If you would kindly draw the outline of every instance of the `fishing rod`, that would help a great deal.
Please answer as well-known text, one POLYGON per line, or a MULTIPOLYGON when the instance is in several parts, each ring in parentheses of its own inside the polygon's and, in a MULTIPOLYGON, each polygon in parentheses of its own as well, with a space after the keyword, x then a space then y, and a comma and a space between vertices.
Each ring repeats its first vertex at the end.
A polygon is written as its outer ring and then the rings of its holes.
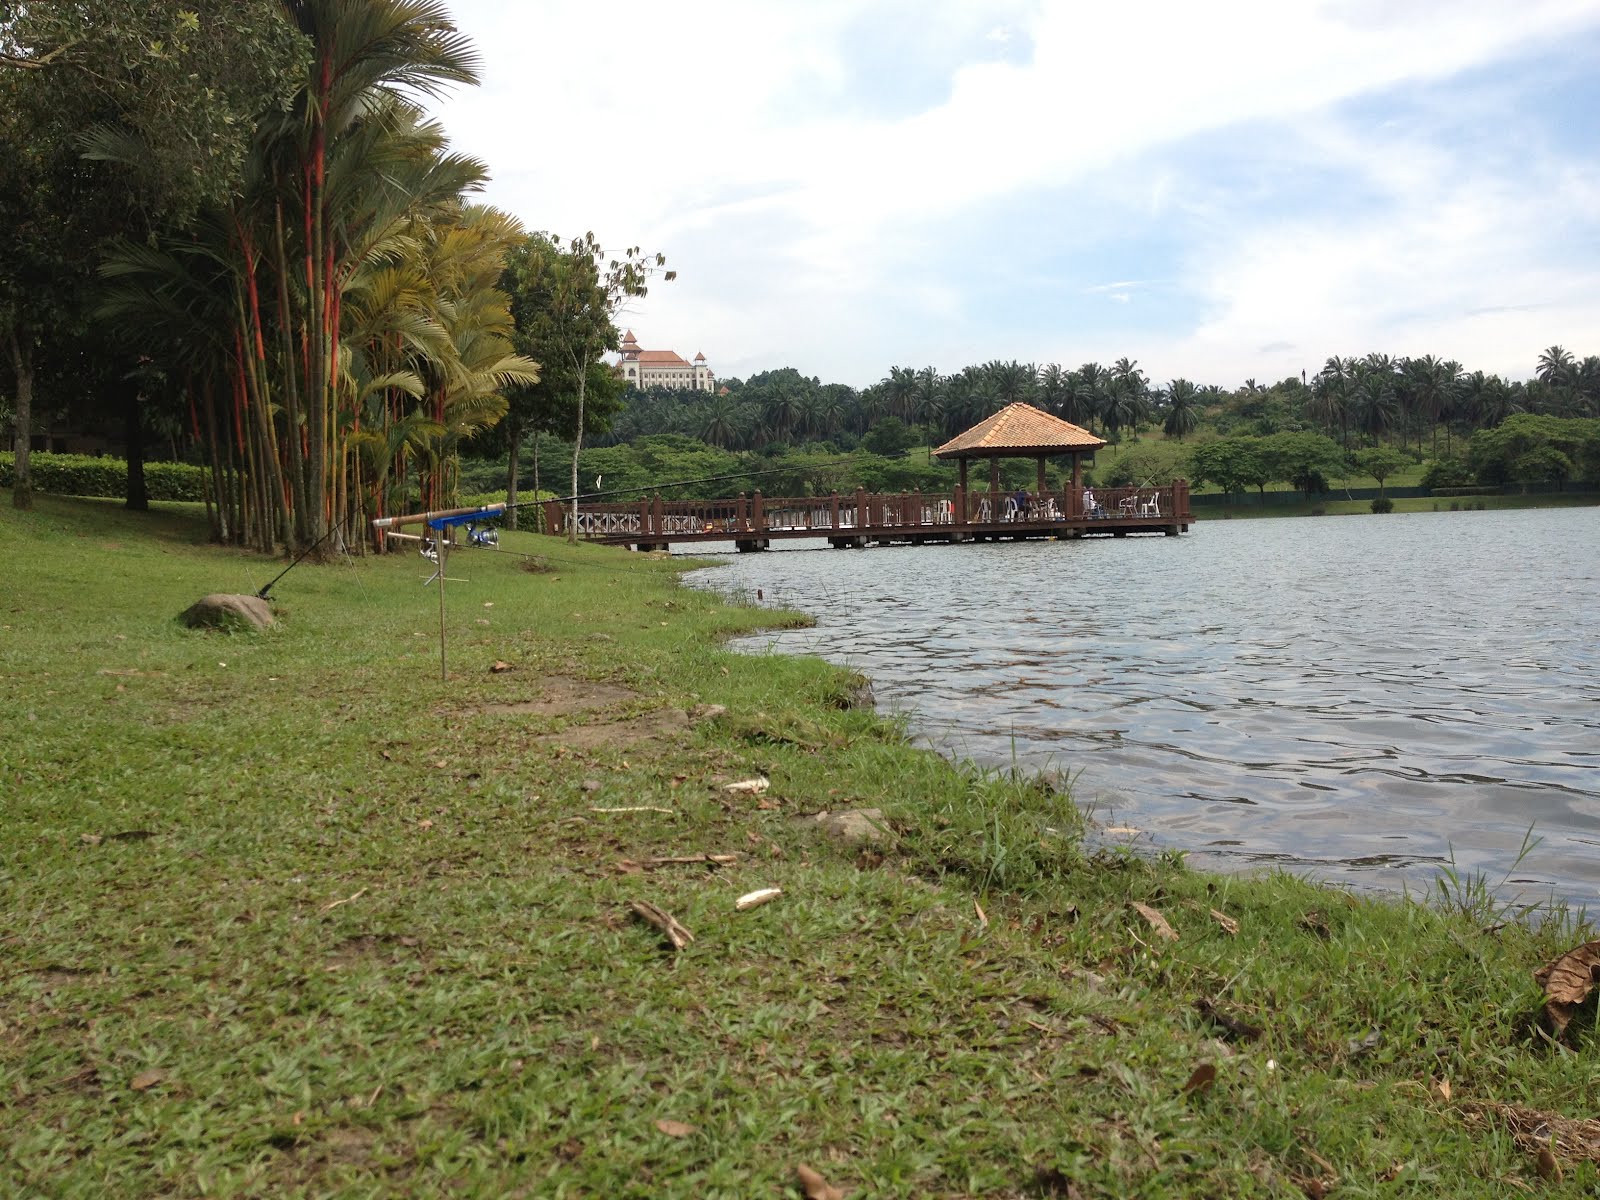
POLYGON ((271 588, 308 556, 342 528, 341 523, 336 523, 327 530, 322 537, 318 539, 309 546, 282 571, 256 593, 257 597, 263 599, 268 599, 271 588))
MULTIPOLYGON (((723 475, 642 485, 633 487, 545 498, 541 500, 520 501, 505 505, 506 509, 525 507, 554 502, 559 503, 570 503, 575 500, 592 500, 708 483, 720 482, 794 472, 797 468, 792 466, 761 470, 740 472, 723 475)), ((833 460, 806 464, 806 468, 819 468, 845 465, 858 461, 861 456, 856 455, 833 460)))

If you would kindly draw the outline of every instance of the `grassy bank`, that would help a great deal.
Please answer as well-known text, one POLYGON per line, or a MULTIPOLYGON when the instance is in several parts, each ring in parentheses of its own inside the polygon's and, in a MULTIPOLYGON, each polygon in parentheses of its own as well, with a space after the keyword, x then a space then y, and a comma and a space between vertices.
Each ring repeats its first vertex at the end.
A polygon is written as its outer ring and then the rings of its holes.
POLYGON ((1465 889, 1457 912, 1350 897, 1290 880, 1212 878, 1124 853, 1084 854, 1073 808, 1045 782, 985 776, 908 747, 899 729, 852 704, 857 679, 813 660, 727 654, 718 639, 777 619, 675 584, 681 563, 506 533, 501 546, 536 558, 464 552, 451 558, 451 681, 437 678, 437 602, 414 555, 296 570, 278 586, 282 625, 262 635, 194 634, 171 618, 204 592, 257 590, 277 566, 202 544, 204 522, 176 507, 138 519, 109 504, 42 498, 35 513, 0 517, 3 590, 0 884, 8 913, 0 975, 0 1194, 26 1196, 797 1196, 802 1164, 851 1196, 1415 1196, 1593 1195, 1598 1175, 1558 1116, 1591 1116, 1599 1043, 1589 1006, 1556 1046, 1534 1028, 1542 998, 1529 973, 1579 937, 1561 924, 1500 926, 1486 899, 1465 889), (811 813, 879 807, 893 836, 880 847, 832 840, 811 813), (678 952, 628 907, 658 905, 695 935, 678 952), (734 898, 770 886, 782 897, 741 913, 734 898), (760 775, 771 788, 751 796, 724 787, 760 775))
MULTIPOLYGON (((1494 511, 1534 509, 1595 507, 1600 501, 1594 493, 1569 495, 1545 494, 1456 497, 1392 497, 1393 513, 1446 513, 1454 511, 1494 511)), ((1351 500, 1337 499, 1335 495, 1311 501, 1273 502, 1266 504, 1238 504, 1194 506, 1195 516, 1202 521, 1209 519, 1249 519, 1302 516, 1371 514, 1371 501, 1367 499, 1351 500)))

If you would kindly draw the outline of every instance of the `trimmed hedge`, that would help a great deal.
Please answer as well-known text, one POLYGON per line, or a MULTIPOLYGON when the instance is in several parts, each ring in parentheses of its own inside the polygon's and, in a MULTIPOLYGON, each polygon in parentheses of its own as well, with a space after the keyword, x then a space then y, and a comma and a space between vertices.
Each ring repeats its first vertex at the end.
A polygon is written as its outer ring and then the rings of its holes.
MULTIPOLYGON (((124 498, 127 490, 127 462, 118 458, 36 452, 30 455, 30 471, 34 490, 44 493, 94 497, 124 498)), ((149 498, 153 500, 198 501, 203 499, 204 469, 196 465, 168 462, 146 462, 145 477, 149 498)), ((0 455, 0 487, 12 487, 15 475, 14 454, 0 455)))

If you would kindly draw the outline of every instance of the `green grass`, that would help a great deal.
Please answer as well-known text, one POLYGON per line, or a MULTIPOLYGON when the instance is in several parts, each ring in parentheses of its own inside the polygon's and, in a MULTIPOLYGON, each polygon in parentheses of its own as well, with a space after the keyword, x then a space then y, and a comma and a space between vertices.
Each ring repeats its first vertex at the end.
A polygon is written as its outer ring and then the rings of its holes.
MULTIPOLYGON (((1595 494, 1545 494, 1454 497, 1392 497, 1394 513, 1450 512, 1453 503, 1458 511, 1491 511, 1591 507, 1600 504, 1600 497, 1595 494)), ((1193 511, 1198 519, 1252 519, 1322 515, 1371 514, 1371 499, 1335 499, 1336 492, 1328 498, 1308 501, 1196 506, 1193 511)))
POLYGON ((467 551, 451 557, 449 682, 438 679, 436 597, 414 555, 298 568, 277 586, 282 624, 258 636, 190 633, 172 617, 204 592, 256 590, 279 565, 203 544, 203 521, 179 505, 137 518, 108 503, 40 498, 35 512, 0 516, 4 743, 0 743, 0 890, 8 917, 0 962, 0 1194, 23 1196, 796 1196, 795 1166, 807 1163, 853 1196, 1299 1196, 1336 1176, 1338 1196, 1593 1195, 1595 1166, 1566 1160, 1564 1184, 1541 1181, 1530 1147, 1472 1105, 1508 1104, 1589 1117, 1600 1047, 1590 1008, 1557 1047, 1537 1033, 1534 969, 1584 935, 1569 918, 1497 929, 1490 895, 1463 880, 1456 909, 1354 898, 1291 879, 1211 877, 1125 852, 1086 854, 1075 809, 1050 781, 983 773, 912 748, 897 725, 846 705, 857 679, 813 660, 725 653, 720 639, 784 617, 676 586, 680 562, 506 533, 501 545, 539 560, 467 551), (823 809, 881 807, 896 835, 886 850, 841 848, 800 818, 823 809), (626 907, 638 899, 672 912, 697 939, 677 954, 626 907), (726 867, 638 864, 697 853, 740 855, 726 867), (773 784, 763 797, 729 796, 720 784, 761 773, 773 784), (742 914, 733 898, 770 885, 784 897, 742 914), (1163 912, 1179 940, 1159 939, 1132 903, 1163 912), (1215 1087, 1184 1092, 1199 1064, 1216 1066, 1215 1087), (687 723, 694 704, 726 705, 724 716, 687 723))

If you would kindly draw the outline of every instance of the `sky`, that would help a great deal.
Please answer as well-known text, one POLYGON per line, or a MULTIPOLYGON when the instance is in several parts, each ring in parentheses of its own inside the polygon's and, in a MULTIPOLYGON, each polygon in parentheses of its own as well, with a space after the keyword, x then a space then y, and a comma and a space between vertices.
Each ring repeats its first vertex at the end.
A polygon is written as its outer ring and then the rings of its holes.
POLYGON ((1520 380, 1532 376, 1540 350, 1557 343, 1582 356, 1600 351, 1600 0, 884 0, 654 0, 450 0, 455 20, 481 53, 483 83, 431 105, 457 148, 489 164, 485 201, 565 238, 591 230, 606 249, 661 251, 676 272, 621 316, 644 348, 703 354, 721 378, 789 366, 825 381, 867 386, 896 365, 950 372, 995 358, 1064 366, 1133 358, 1157 385, 1179 376, 1226 387, 1318 371, 1329 355, 1437 355, 1520 380))

